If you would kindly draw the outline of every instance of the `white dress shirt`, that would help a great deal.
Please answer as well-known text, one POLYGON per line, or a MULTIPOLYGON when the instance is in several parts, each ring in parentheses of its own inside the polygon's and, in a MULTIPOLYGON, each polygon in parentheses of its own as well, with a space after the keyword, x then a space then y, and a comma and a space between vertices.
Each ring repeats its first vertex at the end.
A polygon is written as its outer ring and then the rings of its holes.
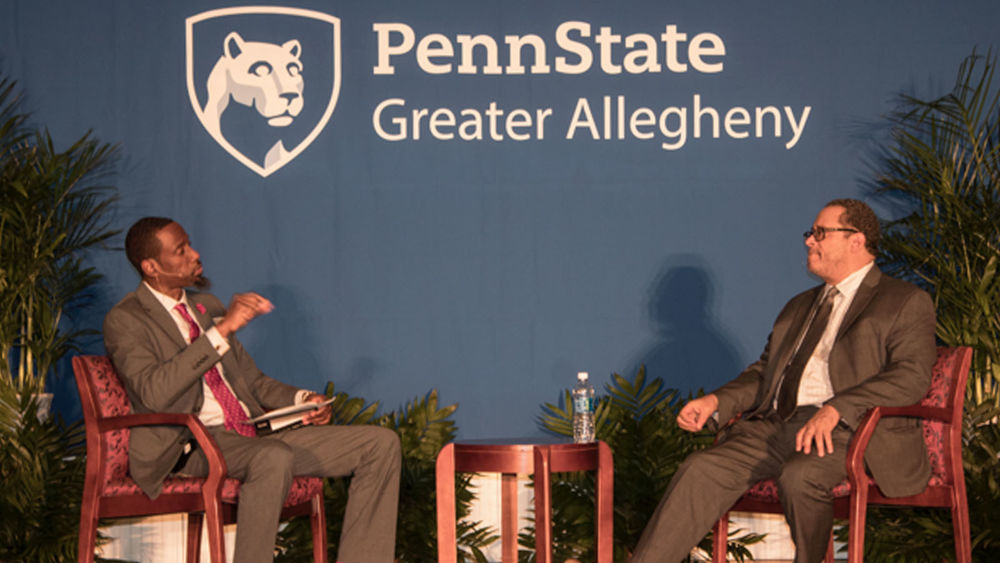
POLYGON ((835 286, 838 292, 834 299, 833 306, 827 326, 805 367, 802 374, 797 397, 798 406, 808 405, 821 406, 834 395, 829 373, 829 356, 837 334, 845 316, 864 278, 874 265, 874 261, 869 263, 851 274, 835 286))

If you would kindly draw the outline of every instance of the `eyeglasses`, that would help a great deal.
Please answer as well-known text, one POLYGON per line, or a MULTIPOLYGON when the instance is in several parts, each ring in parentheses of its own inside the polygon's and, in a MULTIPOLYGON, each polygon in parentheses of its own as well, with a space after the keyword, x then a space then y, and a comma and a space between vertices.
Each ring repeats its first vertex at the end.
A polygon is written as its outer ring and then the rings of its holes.
POLYGON ((843 232, 858 233, 858 230, 850 228, 830 228, 817 226, 803 233, 803 238, 808 239, 811 235, 815 241, 819 242, 825 239, 827 233, 834 232, 843 232))

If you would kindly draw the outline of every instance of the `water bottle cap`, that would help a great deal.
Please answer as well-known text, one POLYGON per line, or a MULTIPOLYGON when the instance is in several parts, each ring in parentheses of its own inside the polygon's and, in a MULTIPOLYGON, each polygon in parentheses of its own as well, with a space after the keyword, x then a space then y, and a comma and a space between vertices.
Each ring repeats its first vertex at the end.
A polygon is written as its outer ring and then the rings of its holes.
POLYGON ((578 372, 577 377, 578 381, 584 381, 588 380, 589 377, 588 372, 578 372))

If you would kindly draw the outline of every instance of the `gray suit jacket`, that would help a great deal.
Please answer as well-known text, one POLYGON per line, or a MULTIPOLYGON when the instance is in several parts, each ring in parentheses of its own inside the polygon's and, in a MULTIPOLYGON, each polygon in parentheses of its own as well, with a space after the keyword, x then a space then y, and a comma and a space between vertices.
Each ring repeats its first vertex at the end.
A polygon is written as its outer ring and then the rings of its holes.
MULTIPOLYGON (((931 380, 931 371, 936 355, 934 307, 930 295, 913 285, 884 275, 875 267, 864 279, 842 322, 829 357, 829 373, 835 396, 826 403, 835 407, 849 427, 855 429, 866 412, 874 406, 901 406, 916 403, 925 395, 931 380)), ((740 413, 754 414, 767 411, 773 402, 782 373, 791 359, 795 342, 812 307, 821 294, 822 285, 795 296, 779 314, 761 357, 735 379, 714 392, 719 400, 719 421, 725 421, 740 413)), ((864 459, 880 488, 888 496, 905 496, 921 492, 929 479, 930 469, 919 420, 892 418, 879 422, 864 459)))
MULTIPOLYGON (((202 376, 212 365, 221 360, 226 378, 240 400, 246 403, 253 417, 271 409, 291 404, 298 389, 268 377, 261 372, 236 338, 229 337, 230 350, 221 358, 204 333, 188 346, 173 319, 145 284, 141 284, 113 307, 104 320, 105 346, 118 373, 125 384, 134 412, 198 413, 203 403, 202 376)), ((163 481, 180 457, 185 443, 192 438, 189 431, 182 427, 163 426, 159 427, 139 427, 132 430, 129 447, 130 473, 140 487, 153 499, 160 494, 163 481)), ((224 316, 225 308, 213 295, 188 292, 188 300, 193 306, 191 313, 205 329, 214 325, 213 318, 224 316)))

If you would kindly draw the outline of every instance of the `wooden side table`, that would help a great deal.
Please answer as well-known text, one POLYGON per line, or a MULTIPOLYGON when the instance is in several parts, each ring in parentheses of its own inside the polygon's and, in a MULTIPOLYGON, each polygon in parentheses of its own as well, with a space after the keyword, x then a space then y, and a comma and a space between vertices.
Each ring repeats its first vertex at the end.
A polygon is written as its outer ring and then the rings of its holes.
POLYGON ((436 463, 437 527, 439 563, 455 563, 457 555, 455 488, 455 473, 501 472, 501 519, 502 561, 506 563, 517 563, 517 474, 535 474, 535 486, 536 560, 540 563, 552 563, 551 546, 551 512, 550 473, 555 472, 597 470, 595 544, 598 563, 611 563, 613 542, 613 457, 609 446, 603 442, 581 444, 507 440, 448 443, 438 455, 436 463))

